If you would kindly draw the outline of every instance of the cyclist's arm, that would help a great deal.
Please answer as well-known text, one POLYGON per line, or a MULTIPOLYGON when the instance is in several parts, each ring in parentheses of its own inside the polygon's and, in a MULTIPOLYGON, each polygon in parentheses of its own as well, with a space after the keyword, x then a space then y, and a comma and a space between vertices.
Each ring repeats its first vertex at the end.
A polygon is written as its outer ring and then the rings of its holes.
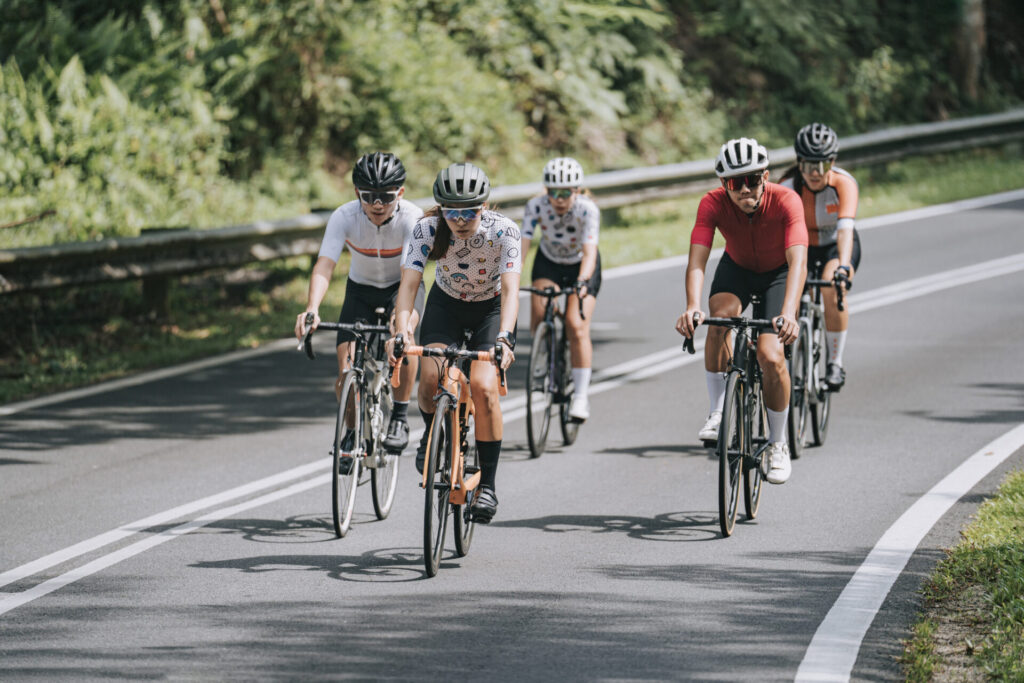
POLYGON ((853 232, 852 225, 850 228, 837 230, 837 245, 840 264, 851 269, 850 275, 852 275, 853 232))
POLYGON ((307 297, 307 304, 304 313, 299 315, 296 325, 296 335, 300 340, 305 333, 304 317, 306 312, 312 312, 314 316, 313 329, 317 327, 320 321, 318 312, 319 306, 326 295, 336 262, 328 257, 320 256, 315 263, 311 277, 307 297))
POLYGON ((786 247, 785 254, 789 269, 787 276, 784 300, 782 306, 781 315, 796 321, 799 304, 799 300, 802 294, 807 273, 807 247, 801 244, 786 247))
POLYGON ((402 274, 395 305, 395 328, 396 334, 402 334, 406 336, 407 340, 411 340, 413 331, 410 326, 410 320, 417 292, 423 277, 423 273, 415 268, 403 268, 402 274))
POLYGON ((588 280, 593 276, 596 269, 597 255, 598 251, 597 244, 584 244, 582 247, 582 259, 580 265, 579 273, 577 277, 578 280, 588 280))
POLYGON ((700 299, 703 286, 705 269, 711 252, 710 247, 696 243, 691 243, 685 277, 686 311, 677 321, 676 329, 681 334, 690 338, 693 334, 693 314, 700 311, 700 299))

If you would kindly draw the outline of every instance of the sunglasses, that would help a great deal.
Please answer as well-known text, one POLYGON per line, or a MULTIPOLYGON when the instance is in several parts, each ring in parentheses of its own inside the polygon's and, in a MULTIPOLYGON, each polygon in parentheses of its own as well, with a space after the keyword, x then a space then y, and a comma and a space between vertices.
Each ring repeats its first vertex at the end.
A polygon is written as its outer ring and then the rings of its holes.
POLYGON ((571 197, 575 191, 571 188, 548 188, 547 191, 548 196, 554 199, 565 199, 571 197))
POLYGON ((723 181, 727 188, 732 191, 739 191, 745 186, 750 189, 755 189, 761 185, 764 179, 763 172, 756 172, 748 174, 726 178, 723 181))
POLYGON ((446 209, 442 208, 443 217, 448 221, 454 222, 461 219, 467 222, 475 220, 480 214, 483 207, 472 207, 474 208, 454 209, 446 209))
POLYGON ((810 175, 816 172, 822 175, 827 172, 833 167, 833 160, 815 161, 801 160, 798 162, 799 168, 802 174, 810 175))
POLYGON ((361 201, 371 205, 378 201, 385 205, 390 204, 397 200, 398 195, 398 191, 380 191, 358 190, 358 195, 361 201))

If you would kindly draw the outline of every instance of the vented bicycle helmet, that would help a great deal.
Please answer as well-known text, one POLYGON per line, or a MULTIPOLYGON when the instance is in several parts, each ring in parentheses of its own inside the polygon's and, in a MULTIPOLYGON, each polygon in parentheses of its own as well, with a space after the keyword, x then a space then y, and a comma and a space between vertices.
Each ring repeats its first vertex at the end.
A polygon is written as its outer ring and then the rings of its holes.
POLYGON ((715 163, 715 173, 721 178, 761 171, 768 168, 769 163, 767 150, 754 139, 750 138, 731 139, 722 146, 715 163))
POLYGON ((582 185, 583 179, 583 171, 579 162, 572 158, 566 157, 559 157, 549 160, 543 169, 543 184, 550 188, 576 188, 582 185))
POLYGON ((433 197, 438 204, 445 207, 460 208, 475 207, 483 205, 489 197, 490 191, 489 179, 482 169, 470 163, 454 163, 439 172, 433 185, 433 197))
POLYGON ((811 161, 824 161, 834 159, 839 149, 838 138, 834 130, 825 124, 817 123, 811 123, 801 128, 797 133, 794 145, 794 150, 799 158, 811 161))
POLYGON ((383 189, 399 187, 405 184, 406 178, 406 171, 403 164, 394 154, 386 152, 374 152, 363 156, 357 161, 352 173, 352 181, 355 188, 376 189, 383 189))

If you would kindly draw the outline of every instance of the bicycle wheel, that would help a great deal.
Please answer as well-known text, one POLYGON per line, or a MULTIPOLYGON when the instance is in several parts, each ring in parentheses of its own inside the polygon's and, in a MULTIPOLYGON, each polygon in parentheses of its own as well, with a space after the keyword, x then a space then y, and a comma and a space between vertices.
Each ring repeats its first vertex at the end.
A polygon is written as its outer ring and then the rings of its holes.
POLYGON ((826 439, 831 411, 831 402, 832 394, 825 381, 827 370, 827 355, 824 330, 820 324, 816 328, 814 335, 812 373, 814 396, 815 400, 810 407, 812 434, 815 445, 819 446, 823 445, 826 439))
MULTIPOLYGON (((744 500, 746 515, 748 519, 755 519, 759 508, 763 480, 762 469, 758 463, 745 459, 743 468, 744 500)), ((751 417, 750 424, 751 432, 748 440, 751 452, 758 452, 768 440, 767 418, 760 386, 756 386, 751 389, 755 393, 751 402, 751 417)))
POLYGON ((362 421, 361 388, 354 373, 350 373, 344 383, 338 410, 334 440, 332 476, 332 507, 334 530, 339 539, 344 537, 350 528, 361 464, 362 438, 353 438, 352 463, 348 474, 338 474, 343 451, 342 446, 346 436, 350 431, 357 435, 362 434, 362 421), (346 422, 346 413, 350 414, 348 424, 346 422))
POLYGON ((808 372, 810 368, 810 347, 809 328, 806 319, 801 317, 798 336, 791 349, 791 354, 787 364, 790 376, 790 406, 787 421, 787 436, 791 458, 796 459, 800 457, 807 435, 809 406, 808 383, 808 372))
POLYGON ((561 430, 564 445, 570 445, 574 443, 577 437, 580 423, 572 418, 569 413, 574 390, 570 352, 568 344, 564 340, 564 328, 559 330, 558 339, 558 346, 561 350, 561 359, 559 365, 561 377, 560 385, 564 400, 561 404, 559 413, 561 430))
POLYGON ((400 459, 398 455, 386 452, 382 444, 391 417, 390 411, 387 407, 390 403, 388 395, 391 386, 385 384, 377 398, 374 409, 375 413, 372 423, 376 432, 373 436, 375 451, 376 467, 371 470, 372 488, 372 496, 375 514, 379 520, 384 520, 391 510, 396 492, 400 459))
POLYGON ((450 428, 452 419, 450 398, 443 396, 438 401, 431 430, 430 441, 425 463, 426 471, 425 505, 424 512, 424 559, 427 576, 431 577, 436 576, 444 549, 444 541, 447 528, 450 489, 449 474, 446 470, 449 441, 452 432, 450 428))
POLYGON ((551 376, 550 377, 551 355, 550 351, 552 328, 551 323, 541 322, 534 333, 530 352, 526 394, 527 404, 526 418, 528 442, 532 459, 539 457, 544 451, 550 425, 553 399, 551 376))
MULTIPOLYGON (((463 557, 468 554, 472 540, 475 524, 472 519, 471 511, 472 497, 476 490, 470 492, 464 505, 452 505, 453 513, 456 551, 459 557, 463 557)), ((475 428, 474 417, 470 412, 466 418, 466 437, 462 445, 463 457, 463 476, 469 476, 479 470, 478 456, 475 439, 475 428)))
POLYGON ((745 444, 744 413, 745 385, 738 372, 733 372, 728 376, 725 398, 724 408, 717 446, 719 461, 719 476, 718 499, 720 528, 724 537, 731 536, 737 512, 742 463, 749 444, 745 444))

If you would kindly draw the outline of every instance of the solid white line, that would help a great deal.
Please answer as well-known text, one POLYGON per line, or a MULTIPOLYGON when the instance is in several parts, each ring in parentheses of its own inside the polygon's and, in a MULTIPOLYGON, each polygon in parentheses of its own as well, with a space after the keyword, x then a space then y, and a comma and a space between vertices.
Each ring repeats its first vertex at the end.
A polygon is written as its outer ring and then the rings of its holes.
POLYGON ((821 681, 848 681, 863 639, 890 590, 919 544, 939 519, 984 477, 1024 445, 1024 424, 1020 424, 974 454, 914 503, 884 534, 851 579, 817 630, 799 667, 795 679, 800 682, 821 681))

